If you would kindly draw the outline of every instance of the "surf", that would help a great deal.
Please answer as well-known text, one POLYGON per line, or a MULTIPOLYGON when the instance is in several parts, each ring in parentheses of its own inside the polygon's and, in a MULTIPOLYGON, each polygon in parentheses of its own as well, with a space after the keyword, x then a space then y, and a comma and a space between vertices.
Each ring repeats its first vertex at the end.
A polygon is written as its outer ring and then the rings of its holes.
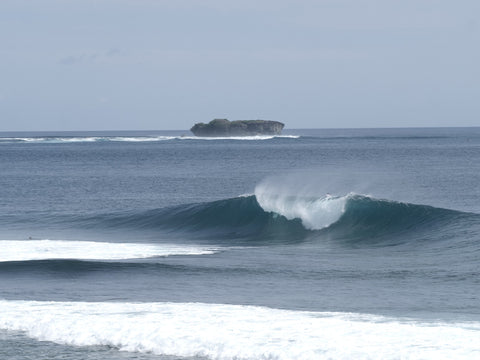
POLYGON ((47 136, 13 137, 0 137, 0 144, 5 143, 17 143, 54 144, 83 143, 114 142, 153 142, 176 141, 194 140, 211 141, 225 141, 229 140, 242 141, 260 141, 276 139, 297 139, 301 136, 293 135, 267 135, 245 136, 223 137, 200 137, 188 135, 151 135, 149 136, 47 136))
POLYGON ((342 359, 378 357, 384 359, 397 359, 400 353, 404 358, 419 359, 434 359, 441 358, 472 359, 480 356, 477 341, 480 331, 480 322, 448 322, 389 317, 352 313, 297 311, 255 306, 197 303, 174 303, 78 302, 55 302, 0 300, 1 309, 0 328, 8 333, 19 332, 33 339, 72 346, 104 346, 121 351, 153 354, 162 356, 195 357, 224 360, 243 359, 342 359))
POLYGON ((186 241, 205 241, 223 245, 242 243, 254 245, 308 241, 335 241, 339 244, 366 244, 370 243, 387 244, 400 243, 417 239, 434 230, 442 228, 447 231, 463 224, 479 224, 480 216, 426 205, 406 203, 351 193, 342 196, 326 195, 317 197, 312 196, 272 193, 256 189, 256 194, 207 202, 180 205, 137 212, 106 214, 75 220, 76 226, 89 228, 117 230, 122 229, 135 232, 141 231, 160 235, 165 238, 187 239, 186 241))
POLYGON ((116 260, 144 259, 148 258, 174 256, 199 255, 209 255, 218 252, 219 248, 203 246, 172 244, 152 244, 130 243, 116 243, 85 241, 59 240, 46 240, 0 240, 0 246, 2 250, 0 253, 0 262, 11 262, 64 259, 109 261, 116 260))

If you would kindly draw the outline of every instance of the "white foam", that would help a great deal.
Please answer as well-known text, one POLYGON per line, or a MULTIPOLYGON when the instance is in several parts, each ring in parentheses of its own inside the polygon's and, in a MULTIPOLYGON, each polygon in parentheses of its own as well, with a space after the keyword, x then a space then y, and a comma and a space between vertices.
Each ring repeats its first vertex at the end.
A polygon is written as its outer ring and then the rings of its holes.
POLYGON ((257 136, 229 137, 208 137, 186 136, 136 136, 138 137, 130 136, 103 136, 89 137, 85 136, 71 137, 22 137, 0 138, 0 141, 10 142, 11 141, 17 142, 40 143, 62 143, 85 142, 112 141, 121 142, 150 142, 172 140, 245 140, 249 141, 256 140, 267 140, 275 138, 291 138, 295 139, 301 137, 294 135, 259 135, 257 136))
POLYGON ((478 342, 480 335, 480 323, 449 323, 406 320, 359 314, 291 311, 249 306, 188 303, 109 303, 0 301, 0 329, 23 332, 28 336, 39 340, 77 346, 110 346, 124 351, 139 352, 148 352, 160 355, 191 357, 195 356, 218 360, 263 359, 293 360, 300 359, 472 359, 480 357, 478 342))
POLYGON ((98 141, 102 139, 101 137, 18 137, 14 138, 0 138, 0 141, 5 142, 12 142, 10 141, 16 142, 39 143, 61 143, 68 142, 66 143, 77 142, 93 142, 98 141))
POLYGON ((345 210, 345 206, 349 196, 350 195, 337 197, 329 195, 320 196, 309 196, 298 194, 294 194, 290 191, 274 186, 271 183, 263 182, 255 187, 255 196, 260 206, 267 212, 273 212, 285 216, 288 220, 297 219, 301 219, 303 226, 308 229, 313 230, 318 230, 327 227, 339 220, 345 210))
POLYGON ((4 138, 0 139, 3 141, 16 141, 21 142, 44 143, 63 143, 86 142, 113 141, 137 142, 154 141, 159 141, 170 140, 176 138, 171 136, 164 136, 142 137, 123 137, 119 136, 115 137, 103 136, 90 137, 82 136, 76 137, 46 137, 4 138))
POLYGON ((49 142, 95 142, 100 140, 103 138, 97 137, 67 137, 63 138, 47 138, 46 141, 49 142))
POLYGON ((260 140, 267 140, 275 138, 290 138, 295 139, 300 137, 301 136, 291 135, 256 135, 254 136, 240 136, 218 137, 207 137, 191 136, 187 136, 179 137, 179 139, 190 140, 245 140, 249 141, 260 140))
POLYGON ((118 137, 104 138, 104 140, 124 142, 149 142, 160 141, 171 140, 176 138, 178 137, 172 136, 154 136, 152 137, 118 137))
POLYGON ((116 243, 83 241, 40 240, 0 240, 0 262, 11 261, 22 261, 52 259, 106 260, 116 260, 145 258, 162 256, 183 255, 201 255, 212 254, 220 250, 217 248, 200 246, 169 244, 116 243))

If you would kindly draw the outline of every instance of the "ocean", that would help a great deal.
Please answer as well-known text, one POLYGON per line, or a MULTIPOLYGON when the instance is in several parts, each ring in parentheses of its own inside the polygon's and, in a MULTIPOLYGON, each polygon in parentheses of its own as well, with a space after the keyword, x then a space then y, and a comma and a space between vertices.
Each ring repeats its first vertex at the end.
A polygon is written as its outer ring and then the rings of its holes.
POLYGON ((480 359, 480 128, 408 128, 402 129, 321 129, 285 130, 283 135, 236 138, 197 138, 184 131, 78 132, 0 133, 0 358, 11 360, 30 359, 161 359, 165 360, 322 359, 480 359))

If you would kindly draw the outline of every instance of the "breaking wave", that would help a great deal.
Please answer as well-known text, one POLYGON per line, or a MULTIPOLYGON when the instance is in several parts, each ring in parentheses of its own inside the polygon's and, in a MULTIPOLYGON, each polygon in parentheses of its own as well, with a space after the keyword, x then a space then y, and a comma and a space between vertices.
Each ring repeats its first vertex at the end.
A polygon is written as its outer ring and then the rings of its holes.
POLYGON ((275 240, 284 242, 323 238, 346 240, 369 239, 378 239, 385 236, 394 239, 396 235, 401 235, 427 232, 434 228, 453 226, 461 220, 479 222, 480 218, 478 215, 424 205, 418 205, 381 199, 355 194, 340 196, 307 197, 303 196, 286 196, 275 194, 258 192, 252 195, 201 203, 186 204, 140 212, 97 215, 93 217, 77 220, 82 227, 95 228, 123 228, 133 230, 161 231, 173 236, 178 235, 182 238, 211 240, 215 243, 226 242, 245 241, 259 243, 275 240))
MULTIPOLYGON (((22 228, 27 224, 33 224, 34 228, 61 232, 67 229, 79 229, 91 235, 100 231, 102 235, 119 235, 128 242, 127 237, 140 235, 148 243, 159 240, 169 243, 188 243, 201 241, 220 246, 262 244, 278 241, 283 243, 323 239, 339 241, 344 240, 365 243, 373 241, 381 244, 386 236, 395 244, 407 237, 413 241, 442 227, 444 238, 463 229, 480 229, 480 215, 419 204, 400 202, 352 193, 340 196, 327 194, 320 196, 289 193, 274 187, 258 185, 254 194, 206 202, 178 205, 147 210, 123 211, 111 213, 94 213, 90 215, 58 214, 29 214, 25 217, 2 216, 2 223, 22 228)), ((92 253, 118 254, 119 258, 138 252, 158 256, 169 255, 168 251, 180 251, 180 248, 149 248, 147 244, 142 249, 138 243, 131 248, 106 243, 92 253)), ((56 243, 51 248, 56 248, 60 253, 50 250, 50 255, 54 258, 79 251, 75 258, 82 256, 91 259, 82 249, 87 249, 84 243, 56 243)), ((31 243, 32 247, 40 246, 49 247, 50 242, 31 243)))

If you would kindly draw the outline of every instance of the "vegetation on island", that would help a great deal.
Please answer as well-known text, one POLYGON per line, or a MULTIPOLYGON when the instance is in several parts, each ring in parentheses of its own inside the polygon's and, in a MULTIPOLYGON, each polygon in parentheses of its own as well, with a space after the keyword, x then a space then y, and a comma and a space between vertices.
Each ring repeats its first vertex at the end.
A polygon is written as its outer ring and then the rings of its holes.
POLYGON ((242 120, 230 121, 226 119, 214 119, 207 124, 203 123, 196 123, 190 130, 197 136, 213 137, 232 136, 244 136, 267 135, 276 135, 280 134, 284 126, 282 122, 267 120, 242 120))

